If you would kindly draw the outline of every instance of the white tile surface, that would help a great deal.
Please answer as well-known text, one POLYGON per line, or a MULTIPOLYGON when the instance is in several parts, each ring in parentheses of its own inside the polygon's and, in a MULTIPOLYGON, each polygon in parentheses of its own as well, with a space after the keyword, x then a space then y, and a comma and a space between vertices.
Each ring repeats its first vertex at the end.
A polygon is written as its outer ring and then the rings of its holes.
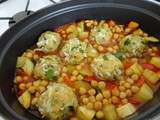
MULTIPOLYGON (((0 5, 0 17, 11 17, 18 12, 23 11, 24 11, 27 3, 27 0, 9 0, 1 4, 0 5)), ((36 11, 40 9, 49 5, 54 4, 49 0, 30 0, 30 4, 29 5, 28 10, 36 11)), ((8 20, 0 20, 0 36, 3 33, 8 29, 8 20)), ((55 0, 58 2, 61 0, 55 0)))

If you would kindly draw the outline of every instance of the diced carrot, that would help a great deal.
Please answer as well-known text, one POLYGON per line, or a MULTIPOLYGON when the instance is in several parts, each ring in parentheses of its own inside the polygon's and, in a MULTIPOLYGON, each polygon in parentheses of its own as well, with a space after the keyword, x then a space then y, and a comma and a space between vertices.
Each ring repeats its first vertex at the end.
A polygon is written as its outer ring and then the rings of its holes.
POLYGON ((108 24, 111 28, 112 27, 116 25, 115 21, 111 20, 108 22, 108 24))
POLYGON ((117 83, 114 81, 107 81, 106 84, 107 89, 111 90, 110 91, 117 87, 117 83))
POLYGON ((132 29, 135 29, 139 27, 139 24, 137 22, 131 21, 130 23, 129 21, 128 27, 132 29))
POLYGON ((36 49, 35 54, 38 55, 40 57, 44 56, 45 54, 43 51, 37 50, 36 49))
POLYGON ((88 81, 89 82, 93 80, 99 81, 97 77, 93 76, 87 76, 83 78, 85 79, 84 80, 88 81))
POLYGON ((73 84, 73 81, 71 81, 69 76, 68 75, 64 75, 66 76, 63 76, 64 82, 65 83, 70 86, 73 84))
POLYGON ((123 62, 125 70, 126 69, 127 69, 134 64, 134 63, 128 60, 127 60, 123 62))
POLYGON ((141 86, 145 83, 145 80, 143 76, 141 76, 140 79, 139 79, 135 81, 136 85, 141 86))
POLYGON ((128 99, 128 102, 133 104, 136 105, 140 105, 142 102, 136 98, 134 97, 132 97, 128 99))
POLYGON ((156 72, 158 71, 158 68, 155 66, 151 64, 147 63, 142 63, 144 64, 141 64, 143 68, 149 69, 150 70, 156 72))

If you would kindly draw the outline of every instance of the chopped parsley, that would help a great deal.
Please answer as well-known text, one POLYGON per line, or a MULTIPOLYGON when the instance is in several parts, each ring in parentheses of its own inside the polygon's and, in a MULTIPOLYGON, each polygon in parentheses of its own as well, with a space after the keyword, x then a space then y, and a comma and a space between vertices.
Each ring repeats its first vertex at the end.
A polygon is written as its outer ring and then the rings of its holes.
POLYGON ((129 45, 130 43, 130 39, 126 39, 126 42, 125 40, 124 45, 129 45))
POLYGON ((105 60, 109 60, 108 56, 106 55, 104 55, 103 58, 105 60))
POLYGON ((73 50, 78 48, 78 46, 74 46, 76 47, 72 47, 71 50, 72 52, 73 50))
POLYGON ((55 70, 53 68, 49 68, 46 72, 46 75, 49 80, 51 80, 56 78, 55 74, 55 70))
POLYGON ((123 60, 124 56, 124 52, 120 51, 119 51, 115 53, 114 56, 121 60, 123 60))

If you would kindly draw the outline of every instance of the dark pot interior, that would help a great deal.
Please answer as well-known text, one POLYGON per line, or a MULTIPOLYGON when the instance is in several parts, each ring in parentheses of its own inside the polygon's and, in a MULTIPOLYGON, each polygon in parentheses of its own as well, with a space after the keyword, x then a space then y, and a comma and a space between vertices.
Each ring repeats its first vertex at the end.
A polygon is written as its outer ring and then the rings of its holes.
MULTIPOLYGON (((44 31, 49 29, 53 29, 60 25, 72 22, 76 20, 85 19, 112 19, 117 21, 122 24, 126 23, 131 20, 135 20, 135 21, 139 22, 143 30, 152 35, 157 35, 160 30, 160 16, 156 13, 151 11, 145 10, 141 8, 130 5, 123 5, 128 3, 124 1, 124 4, 114 3, 110 3, 106 1, 99 2, 95 1, 85 2, 81 2, 84 0, 79 0, 75 2, 67 2, 56 6, 52 6, 42 10, 34 14, 30 17, 22 21, 13 27, 9 30, 1 37, 0 52, 0 85, 1 89, 0 94, 0 100, 3 107, 6 112, 10 115, 12 119, 21 120, 36 120, 40 119, 36 117, 29 112, 22 108, 18 102, 15 94, 13 90, 13 84, 14 74, 17 57, 22 54, 25 50, 33 45, 37 41, 37 37, 44 31), (76 4, 79 3, 79 5, 76 4)), ((157 92, 154 99, 145 105, 135 114, 125 119, 133 119, 138 120, 143 119, 148 114, 152 112, 159 107, 160 103, 160 93, 157 92)), ((143 3, 147 6, 149 4, 145 1, 140 1, 139 5, 143 3)), ((138 7, 138 1, 137 4, 138 7)))

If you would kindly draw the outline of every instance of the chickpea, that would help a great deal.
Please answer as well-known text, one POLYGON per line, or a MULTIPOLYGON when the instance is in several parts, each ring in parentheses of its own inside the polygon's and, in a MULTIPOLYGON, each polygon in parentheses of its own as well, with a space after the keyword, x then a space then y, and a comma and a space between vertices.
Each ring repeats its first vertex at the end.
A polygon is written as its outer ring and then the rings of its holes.
POLYGON ((104 89, 106 85, 105 82, 101 81, 99 83, 98 81, 98 86, 100 89, 104 89))
POLYGON ((29 58, 32 58, 33 56, 32 52, 27 52, 25 56, 29 58))
POLYGON ((87 60, 90 64, 91 63, 93 59, 90 57, 88 57, 87 60))
POLYGON ((113 104, 117 104, 119 102, 119 98, 116 96, 112 96, 112 100, 111 98, 113 104))
POLYGON ((28 81, 29 77, 28 79, 28 76, 24 76, 23 79, 24 81, 28 81))
POLYGON ((30 86, 28 89, 29 92, 33 94, 34 92, 35 94, 35 90, 36 90, 34 86, 30 86))
POLYGON ((119 26, 115 26, 117 27, 115 28, 117 33, 123 32, 122 31, 122 30, 119 26))
POLYGON ((80 120, 76 117, 72 117, 72 118, 69 119, 71 120, 80 120))
POLYGON ((83 76, 82 75, 78 75, 77 78, 77 80, 83 80, 83 76))
POLYGON ((48 85, 48 81, 44 80, 42 80, 40 84, 43 86, 47 86, 48 85))
POLYGON ((80 99, 83 100, 83 98, 84 98, 88 97, 86 95, 82 95, 81 94, 80 99))
POLYGON ((45 91, 47 89, 45 87, 41 86, 39 86, 39 92, 41 93, 45 91))
POLYGON ((104 49, 103 46, 98 46, 98 50, 101 52, 105 50, 104 49))
POLYGON ((103 95, 100 93, 96 95, 96 99, 97 101, 101 101, 103 99, 103 95))
POLYGON ((32 83, 30 82, 26 84, 26 88, 28 88, 32 86, 32 83))
POLYGON ((90 96, 94 96, 96 93, 95 88, 94 90, 93 88, 88 91, 88 92, 90 96))
POLYGON ((25 90, 26 89, 26 85, 24 83, 20 83, 22 84, 19 84, 19 89, 21 90, 25 90))
POLYGON ((107 99, 111 97, 111 94, 109 90, 106 90, 102 92, 102 93, 105 99, 106 97, 107 99))
POLYGON ((80 86, 79 92, 81 95, 85 94, 87 92, 85 88, 81 87, 80 86))
POLYGON ((40 85, 40 80, 36 80, 38 81, 34 81, 33 84, 36 88, 37 87, 40 85))
POLYGON ((121 100, 122 102, 122 104, 127 104, 128 103, 128 99, 125 98, 121 100))
POLYGON ((96 118, 101 119, 104 117, 104 113, 102 111, 98 111, 96 114, 96 118))
POLYGON ((93 109, 93 103, 91 103, 89 102, 86 107, 89 109, 93 109))
POLYGON ((71 76, 70 80, 73 81, 75 81, 77 79, 76 76, 71 76))
POLYGON ((87 98, 83 98, 82 100, 84 104, 87 104, 89 101, 89 99, 87 98))
POLYGON ((87 39, 85 39, 83 38, 89 37, 87 36, 80 36, 80 37, 82 40, 84 39, 84 43, 85 42, 88 43, 90 41, 87 39))
POLYGON ((130 83, 126 82, 125 84, 124 82, 124 87, 126 88, 130 88, 131 87, 130 83))
POLYGON ((63 67, 62 71, 65 72, 67 72, 67 67, 63 67))
POLYGON ((126 93, 124 92, 120 92, 120 98, 123 98, 121 99, 126 98, 126 93))
POLYGON ((116 45, 112 47, 115 49, 116 51, 119 47, 116 45))
POLYGON ((125 33, 127 33, 127 34, 131 32, 131 28, 125 28, 125 33))
POLYGON ((123 86, 119 86, 119 90, 122 92, 123 92, 127 89, 123 86))
POLYGON ((122 79, 119 83, 121 84, 119 85, 122 85, 126 82, 123 80, 122 79))
POLYGON ((75 69, 72 73, 73 76, 77 76, 78 75, 78 71, 76 70, 75 69))
POLYGON ((109 52, 113 52, 113 48, 112 47, 108 47, 107 49, 109 52))
POLYGON ((16 82, 18 83, 22 81, 22 77, 20 76, 16 76, 16 82))
POLYGON ((102 103, 100 101, 96 101, 94 105, 94 109, 97 111, 102 109, 102 103))
POLYGON ((62 73, 62 77, 64 77, 68 75, 66 73, 62 73))
POLYGON ((128 97, 132 96, 132 92, 129 88, 127 91, 126 89, 126 94, 128 97))
POLYGON ((130 78, 127 78, 127 82, 131 84, 131 86, 134 82, 134 80, 130 78))
POLYGON ((35 97, 36 98, 32 98, 31 104, 34 105, 36 104, 38 99, 35 97))
POLYGON ((158 48, 154 46, 155 47, 152 47, 153 52, 154 51, 157 51, 158 49, 158 48))
POLYGON ((138 79, 138 75, 137 74, 133 74, 131 77, 134 81, 138 79))
POLYGON ((151 53, 151 56, 156 56, 156 54, 155 53, 151 53))
POLYGON ((36 92, 35 96, 38 97, 40 96, 40 93, 38 92, 36 92))
POLYGON ((112 98, 109 98, 108 101, 109 104, 113 103, 112 102, 112 98))
POLYGON ((78 65, 76 66, 77 70, 81 70, 82 68, 82 66, 80 65, 78 65))
POLYGON ((89 96, 89 101, 93 103, 96 101, 96 100, 95 96, 89 96))
POLYGON ((103 105, 108 104, 110 102, 106 99, 103 99, 102 103, 103 101, 103 105))
POLYGON ((117 96, 119 96, 120 93, 118 89, 117 90, 116 88, 112 90, 112 95, 117 96))
POLYGON ((136 58, 132 58, 131 61, 135 63, 136 62, 138 62, 138 59, 136 58))
POLYGON ((118 39, 119 35, 120 34, 115 33, 113 36, 114 39, 118 39))
POLYGON ((34 60, 36 60, 40 57, 36 54, 34 54, 33 57, 34 60))
POLYGON ((94 44, 93 47, 98 49, 98 44, 94 44))
POLYGON ((95 87, 98 86, 98 82, 94 80, 91 81, 91 86, 95 87))
POLYGON ((127 76, 130 76, 132 73, 133 72, 129 69, 128 69, 125 71, 127 76))
POLYGON ((59 77, 58 80, 59 83, 63 82, 63 77, 59 77))
POLYGON ((137 93, 139 91, 139 87, 135 86, 133 86, 132 85, 131 90, 133 93, 137 93))

